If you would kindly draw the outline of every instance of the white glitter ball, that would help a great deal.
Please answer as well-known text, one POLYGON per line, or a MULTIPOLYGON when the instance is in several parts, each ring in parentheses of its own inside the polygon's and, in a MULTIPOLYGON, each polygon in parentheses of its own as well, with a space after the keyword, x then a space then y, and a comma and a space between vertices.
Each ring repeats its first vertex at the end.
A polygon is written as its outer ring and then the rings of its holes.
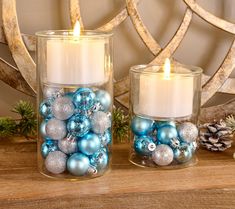
POLYGON ((91 116, 91 123, 92 131, 95 133, 99 134, 103 134, 107 129, 111 127, 111 120, 107 113, 100 111, 96 112, 91 116))
POLYGON ((45 166, 48 171, 54 174, 59 174, 65 171, 66 167, 67 155, 60 151, 53 151, 55 152, 50 152, 46 158, 45 162, 45 166))
POLYGON ((169 165, 173 160, 174 156, 173 150, 167 145, 162 144, 155 147, 157 148, 153 151, 152 156, 153 161, 158 165, 163 166, 169 165))
POLYGON ((50 119, 47 124, 46 127, 46 132, 47 136, 51 138, 52 139, 57 140, 61 139, 65 137, 67 133, 66 125, 65 122, 57 119, 50 119))
POLYGON ((197 139, 198 135, 198 131, 197 126, 190 122, 186 122, 181 124, 177 127, 178 134, 181 140, 182 140, 188 143, 193 142, 197 139))

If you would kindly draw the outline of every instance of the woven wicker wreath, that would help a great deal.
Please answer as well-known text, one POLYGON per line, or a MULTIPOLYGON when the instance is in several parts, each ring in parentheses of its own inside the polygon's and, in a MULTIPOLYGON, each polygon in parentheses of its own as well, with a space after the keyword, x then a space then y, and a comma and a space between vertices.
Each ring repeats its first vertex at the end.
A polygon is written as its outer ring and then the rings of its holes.
MULTIPOLYGON (((12 87, 26 94, 34 96, 36 95, 36 66, 28 51, 35 51, 35 37, 25 34, 21 34, 18 23, 16 9, 16 0, 2 0, 2 21, 3 25, 0 32, 0 43, 8 44, 17 68, 11 65, 4 60, 0 58, 0 79, 12 87)), ((118 13, 115 17, 105 24, 96 29, 102 31, 109 31, 118 26, 129 17, 130 17, 133 24, 137 32, 148 49, 155 57, 150 63, 161 63, 168 57, 172 57, 174 53, 179 46, 186 34, 191 22, 194 13, 210 24, 235 36, 235 24, 217 17, 205 10, 196 3, 195 0, 183 0, 187 6, 182 22, 174 35, 165 48, 161 48, 157 41, 152 36, 144 24, 138 12, 137 5, 139 1, 131 0, 126 0, 126 7, 118 13)), ((212 77, 203 74, 203 82, 202 105, 206 103, 216 92, 235 94, 235 89, 233 88, 235 81, 235 79, 229 78, 235 66, 235 38, 225 58, 212 77)), ((128 108, 129 77, 124 78, 115 82, 114 91, 115 100, 124 107, 128 108)), ((78 19, 83 28, 82 18, 80 12, 80 5, 78 0, 70 0, 69 2, 71 22, 73 26, 78 19)))

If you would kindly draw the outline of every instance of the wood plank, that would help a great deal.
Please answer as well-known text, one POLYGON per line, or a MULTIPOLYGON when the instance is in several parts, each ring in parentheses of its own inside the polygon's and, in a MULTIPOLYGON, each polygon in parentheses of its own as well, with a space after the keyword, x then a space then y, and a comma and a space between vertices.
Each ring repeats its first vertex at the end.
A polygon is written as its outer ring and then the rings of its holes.
POLYGON ((130 164, 128 160, 128 145, 114 145, 113 150, 113 161, 112 170, 102 177, 90 180, 82 181, 74 181, 52 180, 43 176, 37 171, 36 152, 36 143, 19 139, 4 139, 0 141, 0 208, 22 208, 26 209, 31 208, 76 208, 80 207, 87 208, 170 208, 217 208, 235 208, 235 162, 232 157, 235 147, 233 147, 225 152, 221 153, 212 153, 202 149, 198 153, 199 163, 195 166, 190 168, 174 170, 170 170, 142 169, 130 164))

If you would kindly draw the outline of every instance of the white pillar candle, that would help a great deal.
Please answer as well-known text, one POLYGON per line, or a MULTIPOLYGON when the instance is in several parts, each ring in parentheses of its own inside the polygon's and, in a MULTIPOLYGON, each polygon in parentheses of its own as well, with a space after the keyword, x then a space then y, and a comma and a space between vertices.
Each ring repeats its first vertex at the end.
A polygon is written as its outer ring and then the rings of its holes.
POLYGON ((193 77, 187 76, 184 74, 171 73, 168 77, 164 76, 164 73, 144 73, 140 76, 139 85, 139 100, 135 106, 134 104, 134 112, 139 115, 154 117, 159 118, 168 118, 185 117, 191 115, 193 111, 193 88, 194 84, 193 81, 193 77))
POLYGON ((65 38, 60 40, 49 40, 47 43, 47 80, 49 83, 64 84, 72 85, 81 84, 92 84, 101 83, 105 81, 105 40, 88 35, 80 36, 80 32, 74 32, 74 36, 66 37, 68 35, 65 35, 65 38))

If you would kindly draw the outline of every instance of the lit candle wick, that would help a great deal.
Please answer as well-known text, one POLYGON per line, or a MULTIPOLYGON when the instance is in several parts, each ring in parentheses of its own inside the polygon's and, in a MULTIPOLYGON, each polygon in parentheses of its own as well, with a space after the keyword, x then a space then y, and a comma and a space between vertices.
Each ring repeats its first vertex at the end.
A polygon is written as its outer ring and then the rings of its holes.
POLYGON ((170 76, 171 66, 170 60, 168 57, 165 61, 164 68, 164 79, 166 80, 170 80, 170 76))

